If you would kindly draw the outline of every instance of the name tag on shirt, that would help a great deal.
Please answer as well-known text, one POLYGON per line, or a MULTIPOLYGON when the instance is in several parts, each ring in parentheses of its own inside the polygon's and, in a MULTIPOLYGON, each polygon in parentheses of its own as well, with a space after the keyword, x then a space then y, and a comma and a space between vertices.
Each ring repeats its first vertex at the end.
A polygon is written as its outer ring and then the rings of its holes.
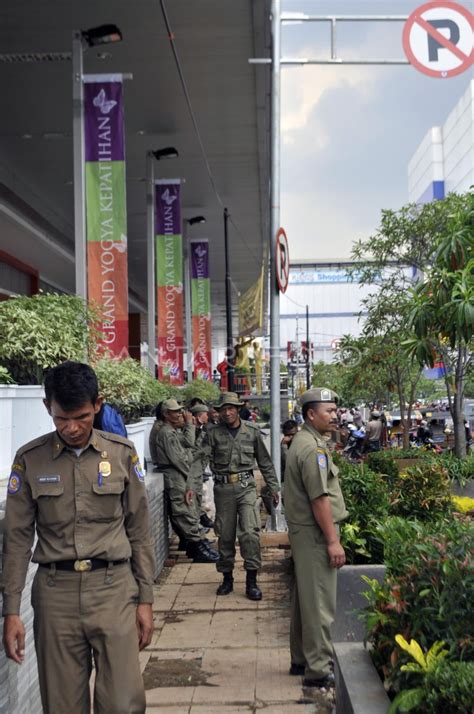
POLYGON ((36 477, 39 484, 40 483, 59 483, 61 479, 60 475, 40 475, 36 477))

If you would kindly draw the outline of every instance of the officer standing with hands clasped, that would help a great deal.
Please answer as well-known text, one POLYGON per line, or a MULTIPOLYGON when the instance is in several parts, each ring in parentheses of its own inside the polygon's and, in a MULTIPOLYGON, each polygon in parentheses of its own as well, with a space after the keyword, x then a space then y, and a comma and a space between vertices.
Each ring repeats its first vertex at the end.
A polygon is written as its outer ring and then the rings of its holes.
POLYGON ((217 595, 227 595, 233 591, 233 571, 235 559, 235 543, 238 521, 239 527, 238 538, 246 572, 246 596, 252 600, 261 600, 262 594, 257 584, 257 573, 261 566, 260 543, 260 515, 258 511, 255 479, 252 471, 256 460, 276 506, 279 501, 279 493, 280 488, 273 465, 258 428, 254 423, 240 420, 239 411, 242 405, 236 393, 223 392, 218 407, 221 423, 207 430, 207 444, 210 454, 210 461, 215 483, 214 492, 216 509, 215 530, 218 537, 219 560, 216 565, 218 571, 223 573, 223 581, 217 590, 217 595))
POLYGON ((307 687, 328 687, 334 685, 334 676, 331 670, 332 650, 330 627, 335 618, 337 570, 345 564, 345 554, 339 539, 339 523, 348 516, 338 478, 338 469, 332 460, 325 435, 337 429, 337 395, 329 389, 317 388, 304 392, 300 399, 304 422, 302 429, 295 436, 288 452, 285 475, 285 511, 295 572, 291 606, 290 640, 291 662, 290 675, 304 675, 303 685, 307 687))
POLYGON ((153 631, 153 584, 155 568, 144 476, 133 443, 122 437, 93 429, 93 421, 101 406, 96 375, 88 365, 76 362, 66 362, 48 371, 45 381, 45 404, 57 430, 40 437, 20 448, 16 455, 9 480, 5 522, 3 573, 4 644, 7 656, 19 664, 23 663, 25 652, 25 630, 19 615, 21 597, 36 531, 38 539, 32 559, 39 564, 32 588, 32 604, 34 611, 34 631, 43 709, 46 714, 87 714, 90 710, 89 682, 94 654, 96 674, 93 710, 98 714, 142 714, 147 706, 137 652, 150 644, 153 631))

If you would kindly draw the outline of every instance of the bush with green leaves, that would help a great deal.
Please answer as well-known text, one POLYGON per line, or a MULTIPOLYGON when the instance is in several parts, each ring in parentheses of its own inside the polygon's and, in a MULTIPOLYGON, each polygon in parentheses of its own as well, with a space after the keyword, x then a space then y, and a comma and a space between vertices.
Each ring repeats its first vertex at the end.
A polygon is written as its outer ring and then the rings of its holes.
POLYGON ((9 372, 6 368, 0 365, 0 384, 7 385, 15 384, 15 382, 9 372))
POLYGON ((447 471, 448 477, 451 482, 456 482, 460 485, 463 486, 474 477, 474 453, 471 451, 464 459, 460 459, 454 454, 450 452, 445 452, 435 457, 438 462, 442 464, 447 471))
POLYGON ((0 303, 0 365, 7 369, 17 384, 42 384, 44 370, 67 360, 76 360, 83 361, 86 354, 90 356, 94 353, 98 335, 93 325, 97 323, 97 313, 89 308, 81 298, 75 296, 40 293, 31 297, 19 296, 0 303))
POLYGON ((389 492, 387 482, 383 475, 372 471, 363 464, 359 465, 351 464, 338 457, 339 474, 340 482, 349 516, 348 520, 342 527, 342 535, 341 539, 345 550, 348 563, 359 563, 364 562, 379 563, 383 561, 383 545, 377 527, 379 522, 383 522, 389 516, 389 492))
POLYGON ((118 409, 122 414, 126 422, 134 421, 144 416, 154 415, 157 404, 164 399, 176 396, 176 388, 169 385, 158 382, 147 369, 143 368, 137 361, 131 358, 121 359, 102 358, 92 365, 98 377, 100 392, 110 404, 118 409))
POLYGON ((374 662, 385 680, 387 686, 399 692, 403 678, 399 667, 405 660, 401 659, 395 645, 395 636, 401 632, 406 639, 416 639, 425 651, 438 641, 445 641, 449 659, 470 660, 474 659, 474 637, 472 627, 474 620, 474 573, 472 551, 474 536, 474 524, 469 520, 448 519, 423 523, 394 516, 378 528, 384 544, 384 560, 387 568, 383 583, 363 577, 369 588, 364 595, 369 604, 360 615, 365 622, 367 640, 371 643, 374 662))
POLYGON ((423 704, 419 711, 428 714, 471 714, 474 710, 474 661, 464 661, 456 662, 444 661, 432 672, 426 678, 425 687, 426 693, 424 697, 423 704))
POLYGON ((433 520, 451 514, 452 506, 450 495, 450 484, 446 469, 438 462, 432 460, 422 461, 419 465, 409 467, 399 475, 392 488, 391 497, 391 511, 393 515, 402 516, 409 518, 418 518, 422 520, 433 520))
POLYGON ((366 461, 368 468, 377 473, 387 475, 389 482, 393 482, 398 478, 399 472, 397 464, 391 452, 392 451, 381 451, 369 453, 366 461))
POLYGON ((179 399, 184 403, 188 405, 192 398, 196 397, 201 399, 208 404, 215 404, 218 400, 220 393, 219 387, 211 381, 197 379, 190 382, 183 387, 179 389, 179 399))

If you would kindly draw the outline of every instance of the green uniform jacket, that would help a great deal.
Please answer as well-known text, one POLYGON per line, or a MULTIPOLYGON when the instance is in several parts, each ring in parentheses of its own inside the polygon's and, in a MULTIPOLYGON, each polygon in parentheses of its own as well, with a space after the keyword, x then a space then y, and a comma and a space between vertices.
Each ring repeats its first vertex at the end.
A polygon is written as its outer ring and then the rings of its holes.
POLYGON ((338 523, 348 516, 338 478, 338 468, 333 462, 327 443, 321 434, 305 423, 300 432, 296 434, 287 453, 285 476, 285 515, 288 522, 297 525, 315 525, 311 502, 320 496, 327 495, 330 502, 334 523, 338 523))
POLYGON ((195 429, 194 425, 186 425, 183 430, 173 427, 169 424, 165 423, 159 432, 156 441, 157 465, 165 474, 169 479, 178 478, 184 479, 189 484, 189 488, 192 488, 192 480, 190 472, 193 461, 193 451, 191 447, 194 446, 195 438, 195 429))
POLYGON ((252 423, 241 421, 241 427, 234 438, 225 424, 221 424, 208 428, 207 433, 206 446, 209 450, 209 459, 213 473, 227 475, 253 469, 255 460, 256 461, 264 479, 272 493, 279 492, 280 488, 271 459, 262 438, 258 427, 252 423))

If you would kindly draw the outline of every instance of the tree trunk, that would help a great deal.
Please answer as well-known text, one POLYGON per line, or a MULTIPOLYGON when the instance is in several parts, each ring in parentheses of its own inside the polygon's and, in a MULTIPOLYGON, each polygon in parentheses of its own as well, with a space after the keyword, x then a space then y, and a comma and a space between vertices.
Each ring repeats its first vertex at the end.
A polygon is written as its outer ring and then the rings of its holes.
POLYGON ((464 405, 464 387, 466 354, 466 350, 461 345, 458 349, 455 376, 455 391, 452 410, 451 411, 454 427, 455 453, 457 457, 462 459, 466 457, 466 437, 464 423, 464 415, 463 411, 464 405))
POLYGON ((400 406, 400 410, 401 422, 403 429, 402 435, 403 437, 403 448, 408 449, 410 445, 409 438, 409 433, 410 425, 409 420, 407 417, 405 405, 405 397, 402 380, 398 369, 396 369, 396 383, 400 406))

